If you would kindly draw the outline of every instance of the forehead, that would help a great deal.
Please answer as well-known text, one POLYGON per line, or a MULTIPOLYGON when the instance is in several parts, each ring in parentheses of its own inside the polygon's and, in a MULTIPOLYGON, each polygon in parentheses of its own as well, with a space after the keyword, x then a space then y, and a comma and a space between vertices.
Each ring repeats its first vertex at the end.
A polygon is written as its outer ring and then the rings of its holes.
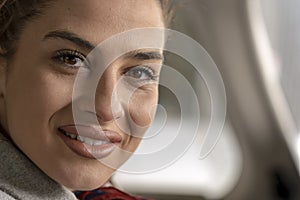
POLYGON ((111 35, 135 28, 152 27, 162 27, 164 26, 163 22, 162 11, 158 0, 55 0, 42 10, 43 15, 34 21, 37 33, 44 34, 48 31, 59 30, 65 30, 73 32, 85 38, 88 38, 92 43, 97 44, 103 40, 111 36, 111 35))

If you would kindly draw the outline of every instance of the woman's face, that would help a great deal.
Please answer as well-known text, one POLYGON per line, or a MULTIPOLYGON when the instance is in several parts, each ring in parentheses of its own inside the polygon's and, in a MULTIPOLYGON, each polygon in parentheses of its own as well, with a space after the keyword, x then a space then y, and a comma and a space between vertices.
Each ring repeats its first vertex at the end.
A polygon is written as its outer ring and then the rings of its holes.
POLYGON ((100 159, 113 156, 113 159, 124 160, 121 153, 111 146, 131 152, 135 150, 140 141, 138 137, 133 137, 134 131, 131 127, 130 122, 146 128, 149 125, 153 116, 153 108, 156 104, 158 95, 157 77, 161 63, 160 52, 152 52, 150 57, 146 52, 141 51, 121 57, 112 63, 103 74, 97 86, 94 105, 95 113, 91 110, 85 108, 89 102, 83 97, 77 101, 84 115, 96 116, 102 131, 98 130, 96 124, 76 124, 85 136, 84 143, 70 137, 78 134, 75 127, 72 109, 72 95, 74 82, 79 68, 84 58, 88 55, 92 48, 113 35, 133 28, 152 27, 163 27, 161 9, 158 1, 152 0, 90 0, 86 1, 78 0, 56 0, 42 10, 42 15, 27 23, 21 33, 16 52, 6 66, 8 69, 5 77, 1 109, 2 123, 16 144, 39 168, 56 181, 71 189, 89 190, 101 185, 110 177, 114 170, 94 158, 92 154, 100 159), (120 87, 121 92, 132 91, 132 87, 136 87, 128 104, 122 100, 122 93, 112 99, 112 94, 121 76, 123 80, 120 87), (123 128, 118 125, 117 120, 129 123, 123 128), (113 103, 117 105, 117 112, 113 114, 111 108, 113 103), (141 82, 144 82, 140 88, 135 86, 141 82), (92 152, 91 155, 86 149, 92 152))

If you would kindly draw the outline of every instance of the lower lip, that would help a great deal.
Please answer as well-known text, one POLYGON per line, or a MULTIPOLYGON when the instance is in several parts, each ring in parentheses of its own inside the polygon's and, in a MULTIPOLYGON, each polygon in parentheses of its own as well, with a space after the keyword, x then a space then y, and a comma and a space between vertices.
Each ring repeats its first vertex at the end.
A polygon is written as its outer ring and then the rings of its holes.
POLYGON ((72 139, 60 132, 58 132, 58 134, 62 139, 67 146, 75 153, 80 156, 91 159, 100 159, 106 157, 113 152, 114 148, 115 148, 116 144, 112 143, 109 143, 101 145, 91 145, 83 143, 75 139, 72 139))

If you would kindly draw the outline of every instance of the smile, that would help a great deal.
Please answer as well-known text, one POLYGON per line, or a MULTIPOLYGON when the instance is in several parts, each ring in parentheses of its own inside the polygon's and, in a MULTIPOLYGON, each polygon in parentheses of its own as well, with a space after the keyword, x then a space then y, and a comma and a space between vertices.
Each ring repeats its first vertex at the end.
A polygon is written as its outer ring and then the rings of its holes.
POLYGON ((106 130, 97 130, 91 126, 69 125, 67 126, 62 126, 58 128, 58 134, 68 148, 78 155, 86 158, 97 159, 103 158, 109 155, 122 140, 122 138, 117 132, 106 130))
POLYGON ((84 137, 70 133, 65 131, 61 129, 60 130, 61 132, 68 137, 72 139, 75 139, 81 142, 86 144, 96 146, 94 145, 99 145, 108 144, 109 142, 110 141, 96 140, 91 138, 85 137, 84 137))

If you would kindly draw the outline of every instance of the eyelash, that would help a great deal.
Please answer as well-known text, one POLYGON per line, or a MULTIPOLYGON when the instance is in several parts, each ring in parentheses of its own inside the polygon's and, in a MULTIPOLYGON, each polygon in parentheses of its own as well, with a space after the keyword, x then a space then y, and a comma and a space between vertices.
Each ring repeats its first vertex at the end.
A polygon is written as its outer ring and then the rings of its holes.
MULTIPOLYGON (((70 64, 66 63, 65 59, 68 57, 71 58, 79 59, 82 63, 86 60, 86 56, 76 50, 67 49, 58 50, 52 58, 54 61, 60 64, 63 64, 67 69, 76 70, 81 67, 84 65, 77 66, 70 64)), ((150 66, 144 65, 138 65, 125 69, 125 70, 123 74, 126 76, 131 76, 132 78, 139 79, 132 76, 137 75, 135 74, 131 74, 129 73, 141 72, 146 74, 148 78, 140 79, 138 80, 142 82, 145 81, 157 81, 158 76, 156 76, 154 71, 150 66)))
POLYGON ((86 57, 83 54, 76 50, 64 49, 56 52, 54 56, 52 58, 54 61, 60 64, 64 64, 67 68, 73 69, 77 69, 82 66, 83 66, 82 64, 79 66, 74 65, 76 64, 69 64, 65 62, 67 61, 63 59, 70 58, 76 59, 77 63, 79 60, 83 63, 86 57))
MULTIPOLYGON (((157 81, 158 76, 156 76, 154 71, 150 66, 144 65, 137 65, 139 66, 135 66, 125 70, 127 71, 123 74, 127 76, 133 76, 131 77, 134 78, 136 77, 133 77, 134 75, 135 74, 130 75, 130 72, 134 72, 133 73, 140 71, 139 72, 145 73, 148 77, 149 78, 140 79, 140 81, 157 81)), ((137 77, 136 79, 138 79, 137 77)))

